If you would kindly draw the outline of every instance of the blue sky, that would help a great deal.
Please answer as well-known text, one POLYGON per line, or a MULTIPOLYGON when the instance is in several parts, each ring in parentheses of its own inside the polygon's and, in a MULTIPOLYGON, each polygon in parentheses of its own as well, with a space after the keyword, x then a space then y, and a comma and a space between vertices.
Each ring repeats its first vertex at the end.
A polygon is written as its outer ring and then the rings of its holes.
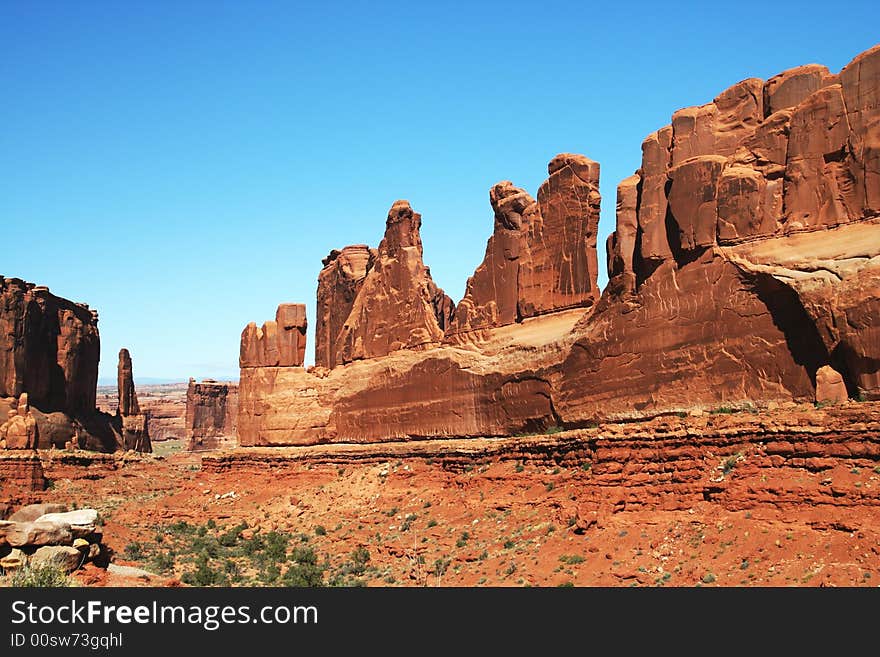
POLYGON ((310 325, 308 362, 312 362, 315 291, 321 257, 351 242, 378 245, 392 201, 407 198, 422 215, 425 258, 437 283, 458 302, 493 229, 487 190, 506 178, 534 193, 546 175, 546 164, 557 152, 580 152, 601 163, 600 262, 604 262, 604 239, 613 228, 616 184, 639 166, 641 141, 681 107, 709 102, 720 91, 745 77, 768 77, 790 67, 815 61, 837 71, 858 53, 880 41, 874 3, 602 3, 440 3, 150 2, 59 2, 0 1, 0 213, 5 231, 0 273, 47 285, 56 293, 99 309, 102 341, 101 377, 115 376, 116 352, 124 345, 132 351, 136 378, 236 377, 240 333, 246 322, 272 319, 278 302, 307 302, 310 325))

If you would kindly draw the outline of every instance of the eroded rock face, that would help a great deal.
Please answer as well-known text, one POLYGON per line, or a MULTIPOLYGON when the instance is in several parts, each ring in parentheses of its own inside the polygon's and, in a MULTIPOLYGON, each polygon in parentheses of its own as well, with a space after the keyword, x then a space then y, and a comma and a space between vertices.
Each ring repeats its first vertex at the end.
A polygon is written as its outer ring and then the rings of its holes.
POLYGON ((564 153, 556 156, 548 165, 549 178, 540 187, 537 197, 537 207, 524 215, 524 236, 519 275, 519 316, 524 318, 575 307, 591 306, 600 296, 597 284, 598 268, 596 245, 601 197, 599 193, 599 164, 581 155, 564 153))
POLYGON ((22 393, 16 406, 9 409, 6 422, 0 425, 0 448, 21 450, 36 449, 38 445, 38 431, 36 419, 30 411, 27 393, 22 393))
POLYGON ((190 379, 186 400, 186 428, 188 440, 187 449, 193 451, 208 450, 234 447, 237 443, 238 386, 232 383, 207 380, 200 382, 190 379))
POLYGON ((16 278, 0 278, 0 397, 17 397, 26 391, 29 395, 31 404, 44 412, 61 411, 72 414, 94 412, 100 350, 96 313, 83 304, 77 304, 51 294, 47 288, 31 284, 16 278))
MULTIPOLYGON (((851 395, 875 396, 880 345, 875 334, 878 280, 876 257, 880 251, 880 233, 872 218, 879 214, 870 197, 880 178, 869 184, 880 139, 878 99, 880 46, 858 56, 837 76, 813 64, 784 72, 765 83, 752 79, 736 84, 707 105, 676 111, 671 126, 649 136, 643 145, 643 164, 637 175, 638 230, 632 240, 632 220, 625 201, 619 214, 617 230, 609 239, 609 287, 600 312, 590 320, 595 327, 606 321, 616 303, 629 314, 635 306, 641 313, 657 302, 657 310, 678 305, 682 281, 706 275, 705 287, 715 284, 710 271, 720 271, 715 259, 729 260, 746 288, 755 287, 759 303, 744 322, 760 323, 760 303, 782 329, 796 364, 814 381, 818 368, 834 363, 851 395), (794 239, 797 232, 815 233, 866 221, 865 227, 852 226, 814 238, 794 239), (636 297, 632 299, 632 285, 625 278, 631 257, 636 280, 636 297), (805 322, 798 327, 792 317, 805 322)), ((664 342, 659 331, 647 349, 679 353, 675 340, 664 342)), ((607 335, 629 334, 631 321, 621 318, 606 327, 607 335)), ((807 393, 793 379, 790 373, 782 375, 785 389, 799 397, 807 393)), ((637 363, 646 356, 643 343, 622 348, 637 363)), ((724 331, 701 340, 726 348, 724 331)), ((648 409, 662 396, 659 391, 643 401, 648 409)), ((658 381, 666 368, 662 362, 654 364, 658 381)), ((693 288, 691 294, 706 301, 705 291, 693 288)), ((746 356, 745 365, 759 362, 760 356, 746 356)), ((766 396, 766 387, 752 393, 766 396)), ((574 377, 586 385, 581 374, 574 377)))
POLYGON ((501 181, 490 190, 490 200, 495 216, 493 235, 489 238, 484 259, 468 282, 464 298, 458 305, 447 334, 448 341, 461 342, 474 338, 485 338, 479 332, 517 322, 530 317, 576 307, 590 307, 598 299, 596 239, 601 198, 598 189, 599 165, 581 155, 559 154, 548 165, 550 178, 540 187, 537 202, 526 192, 509 181, 501 181))
POLYGON ((270 366, 297 367, 303 365, 305 354, 307 322, 305 304, 286 303, 278 306, 275 320, 265 322, 260 329, 252 322, 245 327, 241 339, 240 367, 265 367, 270 366))
POLYGON ((131 358, 128 349, 122 348, 119 353, 118 372, 118 403, 117 410, 118 414, 125 416, 136 415, 140 415, 140 409, 134 384, 132 364, 131 358))
POLYGON ((0 450, 0 495, 5 500, 22 496, 35 491, 40 491, 46 488, 47 482, 38 453, 31 450, 24 451, 18 450, 0 450))
MULTIPOLYGON (((415 290, 399 272, 406 269, 382 247, 346 321, 344 367, 310 372, 279 367, 242 369, 239 431, 243 445, 270 445, 509 435, 692 410, 711 411, 732 404, 880 398, 880 230, 878 153, 880 149, 880 46, 860 55, 836 77, 818 66, 788 71, 767 82, 750 78, 731 87, 706 105, 675 112, 671 124, 644 140, 642 168, 618 187, 617 229, 609 239, 609 286, 597 301, 591 259, 598 205, 598 167, 574 155, 555 158, 536 201, 507 181, 490 192, 496 228, 442 345, 436 343, 425 286, 415 290), (425 341, 408 339, 416 316, 418 326, 425 341), (453 339, 467 333, 481 333, 479 341, 453 339)), ((406 231, 393 233, 392 247, 406 243, 406 231)))
POLYGON ((377 253, 366 245, 345 246, 341 251, 333 250, 322 262, 323 268, 318 277, 317 302, 317 313, 315 337, 315 365, 329 369, 337 364, 337 341, 375 257, 377 253))
POLYGON ((336 364, 383 356, 401 349, 425 349, 439 344, 450 321, 454 306, 451 300, 432 280, 429 269, 424 265, 420 233, 421 215, 415 213, 407 201, 399 200, 394 203, 387 217, 385 235, 378 248, 374 264, 368 273, 338 336, 336 344, 336 364))
POLYGON ((523 250, 525 217, 534 217, 537 211, 536 202, 529 194, 509 181, 502 181, 491 188, 489 196, 494 215, 493 235, 488 239, 484 260, 468 280, 464 298, 457 306, 446 336, 451 336, 515 323, 519 319, 518 310, 520 295, 520 256, 523 250))
POLYGON ((134 384, 132 362, 129 351, 124 348, 119 351, 118 372, 118 400, 116 422, 116 429, 119 434, 119 449, 143 452, 152 452, 152 447, 148 427, 148 418, 145 413, 141 413, 134 384))

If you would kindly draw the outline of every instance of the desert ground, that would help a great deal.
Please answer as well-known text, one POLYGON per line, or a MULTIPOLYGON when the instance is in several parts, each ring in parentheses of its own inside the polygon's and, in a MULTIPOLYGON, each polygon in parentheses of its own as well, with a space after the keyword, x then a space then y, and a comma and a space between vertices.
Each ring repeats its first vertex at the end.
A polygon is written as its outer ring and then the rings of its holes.
MULTIPOLYGON (((104 542, 114 564, 143 569, 110 571, 91 564, 74 574, 82 585, 177 586, 183 584, 401 586, 876 586, 880 579, 879 465, 856 454, 820 463, 794 459, 768 468, 768 441, 731 444, 728 449, 699 448, 691 492, 662 482, 671 480, 648 464, 640 466, 643 484, 622 495, 576 446, 584 433, 576 431, 504 441, 449 441, 391 444, 379 450, 368 446, 257 449, 197 454, 180 451, 174 441, 158 444, 155 455, 44 452, 43 461, 50 488, 36 495, 40 500, 96 508, 103 519, 104 542)), ((810 406, 771 413, 721 413, 702 418, 659 418, 639 428, 656 433, 669 426, 713 427, 723 433, 742 423, 761 422, 768 430, 812 416, 836 416, 810 406)), ((849 404, 849 411, 873 423, 880 414, 880 403, 849 404)))

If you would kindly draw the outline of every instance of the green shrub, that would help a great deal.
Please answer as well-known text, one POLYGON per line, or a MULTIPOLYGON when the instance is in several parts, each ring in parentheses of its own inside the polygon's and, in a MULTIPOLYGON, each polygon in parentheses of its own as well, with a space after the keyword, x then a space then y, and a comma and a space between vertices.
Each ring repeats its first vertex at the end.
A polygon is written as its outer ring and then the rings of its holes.
POLYGON ((32 565, 26 565, 14 571, 7 579, 9 586, 15 587, 38 588, 45 588, 68 587, 72 586, 72 582, 63 569, 51 563, 43 563, 32 565))
POLYGON ((447 571, 452 559, 447 558, 438 558, 434 563, 433 567, 431 571, 433 574, 439 577, 443 575, 447 571))
POLYGON ((585 561, 585 557, 578 555, 562 555, 558 558, 560 562, 572 565, 581 563, 585 561))
POLYGON ((168 574, 173 570, 175 563, 173 552, 159 552, 154 554, 150 562, 152 569, 161 574, 168 574))
POLYGON ((193 586, 202 587, 222 585, 226 579, 221 572, 211 567, 208 557, 204 554, 200 554, 197 559, 195 570, 183 574, 182 581, 185 583, 193 586))
POLYGON ((327 531, 323 525, 317 525, 314 529, 314 533, 318 536, 322 536, 326 535, 327 531))
POLYGON ((720 406, 719 408, 713 409, 708 412, 711 414, 731 414, 739 412, 738 408, 727 406, 720 406))
POLYGON ((317 562, 317 556, 312 548, 306 547, 296 547, 291 554, 288 568, 281 580, 284 585, 290 587, 318 587, 323 586, 324 569, 317 562))
POLYGON ((351 553, 351 559, 356 568, 356 574, 362 574, 364 571, 371 558, 369 551, 364 546, 359 547, 351 553))
POLYGON ((139 542, 135 541, 126 545, 124 552, 125 557, 131 560, 138 561, 143 559, 145 555, 144 546, 139 542))

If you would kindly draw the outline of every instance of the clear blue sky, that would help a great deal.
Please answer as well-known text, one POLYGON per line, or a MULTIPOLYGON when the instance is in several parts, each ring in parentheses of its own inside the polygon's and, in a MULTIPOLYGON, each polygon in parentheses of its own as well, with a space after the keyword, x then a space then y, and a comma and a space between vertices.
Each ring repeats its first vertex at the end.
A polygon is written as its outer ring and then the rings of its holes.
POLYGON ((310 330, 307 362, 312 362, 315 292, 321 257, 349 243, 379 243, 388 207, 398 198, 407 198, 422 215, 425 258, 437 283, 459 301, 467 278, 480 261, 493 224, 487 191, 497 180, 508 179, 536 194, 552 155, 576 151, 601 162, 600 261, 604 263, 604 238, 613 228, 616 183, 639 167, 641 141, 681 107, 708 102, 721 90, 747 76, 767 77, 793 66, 817 61, 837 71, 859 52, 880 41, 876 2, 600 3, 579 2, 425 3, 168 2, 60 2, 1 0, 0 9, 0 215, 4 229, 0 273, 47 285, 56 293, 99 309, 102 344, 101 377, 115 376, 116 353, 122 345, 132 350, 136 378, 237 377, 239 335, 246 322, 272 319, 278 302, 307 302, 310 330))

